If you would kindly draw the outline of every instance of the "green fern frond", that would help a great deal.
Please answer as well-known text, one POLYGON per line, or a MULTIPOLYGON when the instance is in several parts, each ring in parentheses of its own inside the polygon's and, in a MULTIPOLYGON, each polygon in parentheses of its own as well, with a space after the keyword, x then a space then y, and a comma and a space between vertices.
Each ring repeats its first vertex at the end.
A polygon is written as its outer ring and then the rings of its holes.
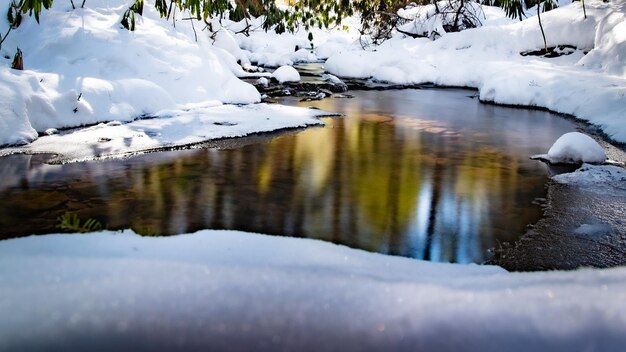
POLYGON ((102 223, 95 219, 91 218, 88 219, 83 222, 81 222, 80 218, 74 213, 66 212, 61 216, 57 219, 59 223, 56 227, 65 231, 70 232, 76 232, 80 233, 95 232, 102 231, 103 227, 102 223))

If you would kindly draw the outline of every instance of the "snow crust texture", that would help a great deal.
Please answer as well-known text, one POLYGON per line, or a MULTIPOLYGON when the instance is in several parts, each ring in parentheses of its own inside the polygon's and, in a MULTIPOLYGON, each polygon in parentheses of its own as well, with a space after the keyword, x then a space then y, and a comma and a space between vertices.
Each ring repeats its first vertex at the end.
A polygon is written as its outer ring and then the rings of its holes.
POLYGON ((612 165, 597 165, 583 164, 581 167, 573 172, 553 176, 552 179, 560 183, 589 188, 595 192, 601 193, 606 192, 609 194, 620 194, 618 192, 626 192, 626 168, 612 165), (603 187, 598 187, 600 185, 603 187))
POLYGON ((313 240, 274 237, 226 231, 202 231, 195 234, 164 238, 142 238, 129 231, 83 235, 52 235, 0 241, 0 310, 0 350, 66 349, 116 349, 169 350, 173 349, 266 350, 372 350, 503 351, 619 351, 626 341, 626 269, 594 270, 588 269, 570 272, 508 273, 499 267, 432 263, 364 252, 313 240))

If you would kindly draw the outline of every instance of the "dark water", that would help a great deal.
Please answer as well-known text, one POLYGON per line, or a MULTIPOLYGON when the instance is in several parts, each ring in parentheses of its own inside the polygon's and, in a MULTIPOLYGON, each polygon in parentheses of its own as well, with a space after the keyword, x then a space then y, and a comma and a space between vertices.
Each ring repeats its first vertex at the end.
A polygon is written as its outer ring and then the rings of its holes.
POLYGON ((532 203, 536 198, 545 196, 546 168, 542 163, 528 159, 529 155, 545 152, 560 135, 576 128, 571 122, 545 112, 520 110, 481 104, 470 96, 475 92, 463 90, 354 91, 355 99, 329 99, 304 104, 345 113, 345 118, 327 119, 327 127, 287 133, 274 138, 251 138, 247 145, 232 149, 200 149, 147 154, 127 159, 58 165, 45 165, 46 156, 11 156, 0 159, 0 231, 3 238, 57 232, 58 217, 70 211, 82 219, 95 218, 111 229, 131 228, 144 235, 160 235, 194 231, 207 228, 230 229, 322 239, 372 251, 433 260, 467 263, 485 261, 489 248, 498 246, 498 242, 513 241, 541 217, 541 207, 532 203))

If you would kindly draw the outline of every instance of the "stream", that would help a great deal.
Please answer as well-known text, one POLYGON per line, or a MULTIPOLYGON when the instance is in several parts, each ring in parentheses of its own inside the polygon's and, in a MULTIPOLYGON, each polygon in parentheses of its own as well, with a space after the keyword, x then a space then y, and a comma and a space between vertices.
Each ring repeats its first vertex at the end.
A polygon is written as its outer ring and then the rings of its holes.
POLYGON ((543 163, 528 159, 530 155, 544 153, 558 137, 579 127, 576 123, 544 111, 518 109, 482 104, 477 100, 475 91, 460 89, 404 89, 400 90, 357 90, 348 92, 353 98, 333 98, 304 102, 294 97, 281 97, 274 100, 286 104, 315 107, 345 114, 340 118, 325 118, 326 127, 253 136, 231 143, 227 141, 210 148, 159 152, 122 159, 50 165, 46 155, 11 155, 0 159, 0 239, 59 232, 60 217, 67 212, 81 219, 95 219, 111 230, 131 228, 139 234, 151 236, 193 232, 202 229, 227 229, 319 239, 375 252, 443 262, 482 263, 493 257, 490 249, 519 240, 528 227, 541 219, 547 193, 548 169, 543 163))

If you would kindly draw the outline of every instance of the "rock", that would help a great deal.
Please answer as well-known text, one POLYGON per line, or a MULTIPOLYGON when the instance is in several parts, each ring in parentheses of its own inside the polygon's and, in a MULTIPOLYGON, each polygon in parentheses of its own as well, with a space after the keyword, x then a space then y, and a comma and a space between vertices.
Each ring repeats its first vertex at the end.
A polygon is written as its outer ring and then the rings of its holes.
POLYGON ((269 83, 269 80, 265 77, 261 77, 256 81, 256 85, 257 84, 262 87, 268 87, 269 83))

